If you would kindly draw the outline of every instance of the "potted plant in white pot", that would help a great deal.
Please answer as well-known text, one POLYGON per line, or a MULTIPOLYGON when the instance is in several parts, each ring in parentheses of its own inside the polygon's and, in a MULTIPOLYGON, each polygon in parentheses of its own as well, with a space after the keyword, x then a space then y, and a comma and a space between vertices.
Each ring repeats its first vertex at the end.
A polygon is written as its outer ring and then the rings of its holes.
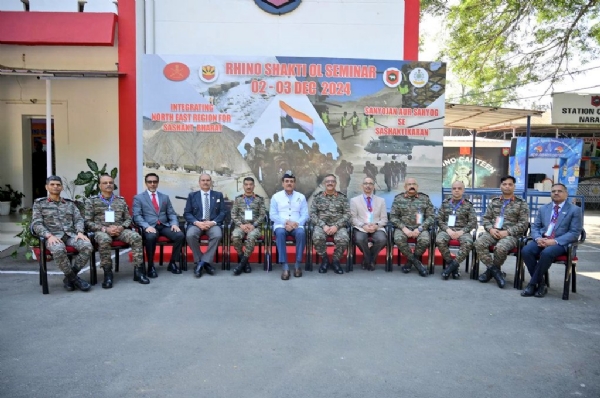
POLYGON ((5 184, 5 187, 0 187, 0 215, 8 215, 12 211, 16 211, 18 207, 22 205, 22 198, 26 196, 22 192, 12 189, 11 184, 5 184))

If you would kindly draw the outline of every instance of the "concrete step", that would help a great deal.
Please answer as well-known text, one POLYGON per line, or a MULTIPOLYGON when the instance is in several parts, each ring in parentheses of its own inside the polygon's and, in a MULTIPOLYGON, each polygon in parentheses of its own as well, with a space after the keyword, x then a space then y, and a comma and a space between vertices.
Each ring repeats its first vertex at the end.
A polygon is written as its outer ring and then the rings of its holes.
POLYGON ((20 223, 22 218, 22 214, 12 213, 6 216, 0 216, 0 233, 13 233, 13 235, 21 231, 21 226, 17 224, 20 223))
POLYGON ((13 237, 16 232, 0 232, 0 258, 4 257, 8 255, 13 252, 14 248, 20 243, 20 238, 13 237))

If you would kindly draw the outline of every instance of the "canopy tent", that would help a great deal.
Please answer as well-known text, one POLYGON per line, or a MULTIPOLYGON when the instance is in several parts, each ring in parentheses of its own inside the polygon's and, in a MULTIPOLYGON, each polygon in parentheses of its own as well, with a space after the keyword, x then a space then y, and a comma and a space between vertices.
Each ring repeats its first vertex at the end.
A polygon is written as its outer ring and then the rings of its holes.
MULTIPOLYGON (((471 130, 473 139, 472 149, 473 169, 475 171, 475 161, 476 139, 477 131, 487 129, 493 126, 524 118, 527 120, 526 127, 527 147, 529 147, 530 134, 531 130, 531 116, 542 117, 543 111, 482 106, 474 105, 456 104, 446 103, 445 108, 445 128, 459 128, 471 130)), ((527 197, 528 177, 528 159, 525 160, 525 180, 523 196, 527 197)), ((475 173, 472 173, 472 186, 474 186, 475 173)))

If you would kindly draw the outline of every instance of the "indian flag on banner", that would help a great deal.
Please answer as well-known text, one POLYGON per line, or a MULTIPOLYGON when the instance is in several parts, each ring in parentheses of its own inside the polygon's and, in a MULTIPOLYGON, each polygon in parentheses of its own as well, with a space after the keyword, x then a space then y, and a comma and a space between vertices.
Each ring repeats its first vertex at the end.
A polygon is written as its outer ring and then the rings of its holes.
POLYGON ((281 128, 282 130, 286 128, 298 130, 304 133, 310 140, 314 140, 313 131, 313 120, 307 115, 293 108, 283 101, 280 100, 279 103, 281 111, 281 128))

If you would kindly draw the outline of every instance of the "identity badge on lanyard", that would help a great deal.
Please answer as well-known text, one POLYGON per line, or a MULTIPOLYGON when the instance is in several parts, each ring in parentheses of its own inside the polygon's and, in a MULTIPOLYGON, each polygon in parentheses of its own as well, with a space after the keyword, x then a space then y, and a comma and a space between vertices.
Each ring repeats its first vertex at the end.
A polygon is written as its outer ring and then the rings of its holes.
POLYGON ((423 222, 423 214, 420 209, 419 209, 416 215, 416 225, 421 225, 423 222))
POLYGON ((253 213, 251 207, 250 209, 250 204, 253 202, 254 198, 251 198, 249 201, 248 199, 244 197, 244 200, 246 204, 246 208, 244 214, 244 218, 247 222, 248 221, 253 219, 253 213))
POLYGON ((505 200, 503 205, 501 209, 501 213, 500 214, 496 219, 494 226, 495 229, 502 229, 504 221, 504 215, 505 207, 512 201, 509 199, 507 200, 505 200))
POLYGON ((458 208, 462 204, 463 200, 462 200, 454 207, 452 215, 449 215, 448 222, 448 226, 450 227, 454 227, 456 223, 456 212, 458 208))
POLYGON ((114 195, 110 195, 112 196, 108 202, 101 194, 99 194, 99 198, 106 204, 108 205, 108 210, 105 211, 105 222, 115 222, 115 212, 112 210, 111 205, 114 199, 114 195))

